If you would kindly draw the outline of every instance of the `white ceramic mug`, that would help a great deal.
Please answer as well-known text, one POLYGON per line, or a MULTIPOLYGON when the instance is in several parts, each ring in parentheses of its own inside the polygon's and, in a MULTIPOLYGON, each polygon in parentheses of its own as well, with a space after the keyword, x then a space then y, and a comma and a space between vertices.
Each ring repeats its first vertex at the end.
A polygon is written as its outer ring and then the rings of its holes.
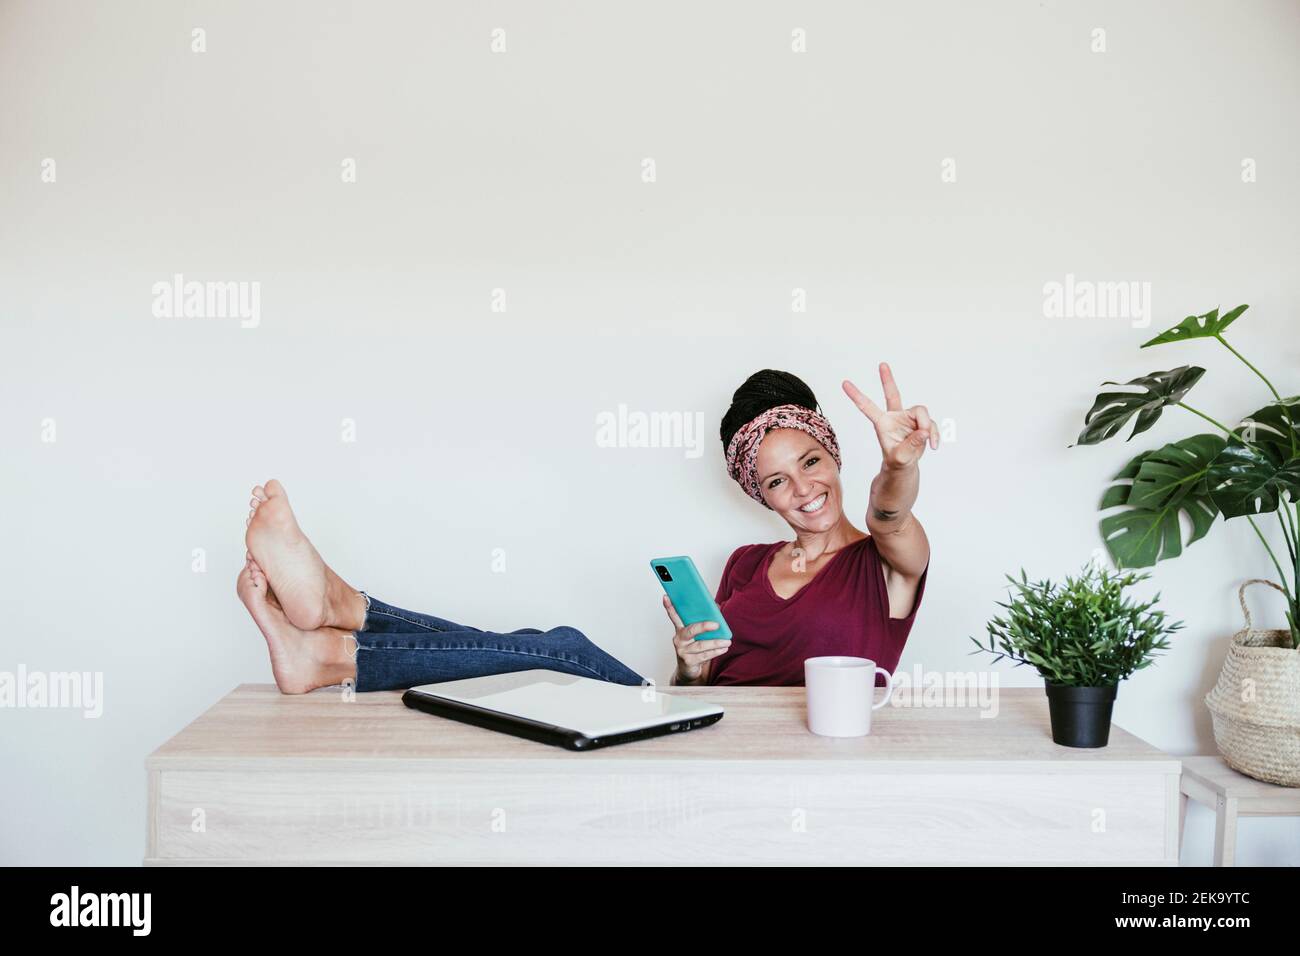
POLYGON ((808 728, 815 734, 834 737, 855 737, 869 734, 872 711, 885 705, 892 694, 892 674, 869 659, 845 656, 825 656, 805 659, 805 683, 807 696, 808 728), (872 704, 877 672, 885 676, 885 694, 878 704, 872 704))

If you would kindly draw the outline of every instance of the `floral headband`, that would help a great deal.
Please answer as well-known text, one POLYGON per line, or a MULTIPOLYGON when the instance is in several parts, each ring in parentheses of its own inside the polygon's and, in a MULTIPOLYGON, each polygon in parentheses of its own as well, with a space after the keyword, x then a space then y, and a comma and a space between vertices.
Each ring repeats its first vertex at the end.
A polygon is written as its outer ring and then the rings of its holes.
POLYGON ((837 466, 842 467, 838 443, 833 429, 828 420, 818 412, 797 404, 783 404, 765 411, 740 428, 730 440, 726 453, 726 460, 729 474, 750 497, 772 510, 762 497, 757 473, 756 458, 759 446, 767 431, 776 428, 793 428, 801 430, 818 440, 836 461, 837 466))

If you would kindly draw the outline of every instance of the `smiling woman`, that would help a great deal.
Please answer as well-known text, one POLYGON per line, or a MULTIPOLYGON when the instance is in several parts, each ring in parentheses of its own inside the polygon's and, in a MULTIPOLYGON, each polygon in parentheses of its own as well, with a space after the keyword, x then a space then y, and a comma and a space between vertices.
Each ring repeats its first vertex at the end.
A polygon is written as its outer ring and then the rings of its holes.
POLYGON ((843 389, 874 427, 882 452, 882 468, 873 481, 866 523, 869 534, 856 528, 843 513, 839 444, 810 387, 791 373, 767 369, 754 373, 737 390, 719 428, 729 473, 754 501, 779 514, 791 527, 795 540, 740 546, 727 561, 715 600, 732 630, 732 641, 695 639, 713 627, 705 622, 684 627, 666 595, 663 602, 673 625, 678 664, 674 684, 803 685, 803 660, 815 656, 844 655, 870 658, 890 672, 896 667, 924 592, 930 556, 928 538, 912 511, 919 486, 919 460, 927 446, 938 448, 938 431, 924 405, 905 409, 890 370, 883 362, 879 370, 886 406, 882 410, 848 380, 843 389))

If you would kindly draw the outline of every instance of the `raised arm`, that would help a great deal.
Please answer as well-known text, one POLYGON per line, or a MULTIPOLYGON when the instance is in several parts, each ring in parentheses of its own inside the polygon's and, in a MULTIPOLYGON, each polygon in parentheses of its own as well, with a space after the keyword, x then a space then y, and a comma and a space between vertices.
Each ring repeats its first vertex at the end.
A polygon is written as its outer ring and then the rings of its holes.
POLYGON ((918 583, 929 562, 930 550, 927 535, 912 510, 919 491, 919 461, 928 445, 937 450, 939 443, 938 429, 924 406, 918 405, 905 409, 888 365, 881 362, 879 369, 885 402, 883 410, 848 380, 843 383, 844 390, 874 426, 882 453, 881 469, 872 482, 866 523, 886 568, 886 582, 890 597, 891 617, 904 617, 911 609, 918 583))

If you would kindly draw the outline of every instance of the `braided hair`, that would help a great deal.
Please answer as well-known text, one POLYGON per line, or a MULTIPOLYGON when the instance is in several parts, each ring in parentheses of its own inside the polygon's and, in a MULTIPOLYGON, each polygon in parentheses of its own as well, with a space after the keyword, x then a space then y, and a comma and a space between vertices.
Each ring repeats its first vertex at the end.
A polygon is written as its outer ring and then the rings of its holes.
POLYGON ((812 389, 802 380, 792 373, 770 369, 764 369, 750 375, 734 392, 731 404, 721 421, 720 436, 724 453, 733 437, 740 428, 765 411, 784 404, 795 404, 817 412, 821 412, 812 389))

